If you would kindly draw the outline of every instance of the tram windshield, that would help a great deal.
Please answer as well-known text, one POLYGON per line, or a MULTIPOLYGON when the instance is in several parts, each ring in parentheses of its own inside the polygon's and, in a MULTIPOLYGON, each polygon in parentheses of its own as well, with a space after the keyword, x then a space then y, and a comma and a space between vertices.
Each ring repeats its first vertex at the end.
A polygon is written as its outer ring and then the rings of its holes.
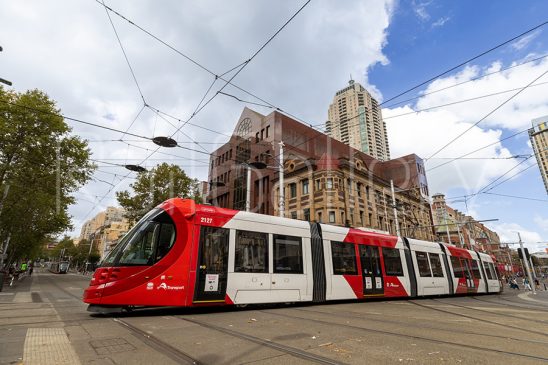
POLYGON ((171 248, 175 241, 176 230, 172 220, 166 212, 160 209, 155 209, 142 218, 124 237, 112 251, 107 256, 100 265, 101 267, 118 266, 142 266, 151 265, 158 261, 166 255, 171 248))

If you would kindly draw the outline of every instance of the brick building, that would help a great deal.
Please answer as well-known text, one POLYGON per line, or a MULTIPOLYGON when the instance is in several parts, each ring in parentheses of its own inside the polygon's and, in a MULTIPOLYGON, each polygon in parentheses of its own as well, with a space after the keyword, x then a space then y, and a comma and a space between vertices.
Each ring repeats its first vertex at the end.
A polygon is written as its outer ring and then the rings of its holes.
POLYGON ((422 160, 414 154, 387 161, 380 161, 366 154, 276 111, 265 116, 245 107, 230 140, 210 155, 209 183, 213 186, 207 197, 208 203, 217 206, 241 210, 245 209, 248 162, 262 162, 267 165, 266 169, 251 169, 251 211, 264 214, 279 215, 279 167, 280 141, 284 144, 283 170, 284 174, 284 217, 328 223, 341 226, 366 227, 396 233, 395 218, 393 213, 390 180, 394 181, 399 223, 402 235, 429 240, 434 239, 430 206, 428 200, 428 188, 422 160))

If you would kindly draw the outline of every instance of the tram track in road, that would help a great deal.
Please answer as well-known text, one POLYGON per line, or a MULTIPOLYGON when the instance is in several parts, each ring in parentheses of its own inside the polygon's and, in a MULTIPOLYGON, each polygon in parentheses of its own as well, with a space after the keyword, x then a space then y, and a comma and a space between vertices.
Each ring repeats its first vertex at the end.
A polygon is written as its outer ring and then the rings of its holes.
POLYGON ((160 353, 168 357, 177 363, 191 364, 198 365, 202 365, 203 363, 184 352, 178 349, 164 341, 133 325, 119 318, 113 318, 113 321, 119 325, 125 328, 148 346, 160 353))
POLYGON ((177 316, 172 316, 175 318, 198 325, 204 328, 222 333, 266 347, 271 348, 286 354, 302 359, 320 364, 335 365, 340 365, 344 363, 292 347, 288 346, 272 341, 249 335, 244 333, 208 323, 194 319, 188 318, 184 318, 177 316))
POLYGON ((516 326, 509 325, 485 319, 467 315, 453 312, 451 311, 433 307, 418 303, 410 299, 408 302, 420 307, 434 311, 435 311, 465 318, 491 324, 506 328, 511 328, 511 329, 529 333, 543 336, 548 338, 548 333, 523 328, 516 326))
POLYGON ((514 315, 511 314, 501 313, 492 312, 485 309, 475 308, 476 307, 471 307, 464 305, 451 303, 446 301, 439 300, 439 299, 432 298, 429 300, 435 301, 439 303, 441 303, 445 305, 449 305, 469 310, 477 311, 487 313, 491 315, 514 318, 525 321, 536 323, 541 323, 546 324, 548 323, 544 320, 540 319, 538 320, 534 320, 514 315))
POLYGON ((416 335, 411 335, 388 331, 367 327, 362 327, 349 324, 336 323, 323 320, 306 318, 282 313, 277 313, 273 311, 267 311, 261 310, 260 312, 276 316, 283 317, 294 320, 297 319, 333 327, 333 326, 347 328, 359 331, 363 331, 369 333, 375 333, 390 336, 415 340, 420 340, 454 347, 480 351, 494 353, 516 357, 536 360, 540 360, 544 362, 548 362, 548 357, 544 357, 533 355, 490 348, 448 341, 416 335))
POLYGON ((475 296, 472 296, 471 298, 478 301, 492 304, 496 304, 502 306, 506 306, 523 309, 533 310, 541 312, 544 312, 548 313, 548 308, 545 306, 536 305, 527 303, 527 304, 520 303, 506 299, 507 298, 497 297, 496 299, 503 301, 510 304, 497 303, 497 302, 492 301, 484 299, 483 300, 475 296))
MULTIPOLYGON (((137 338, 147 346, 155 351, 168 357, 172 360, 177 363, 191 364, 198 365, 203 365, 200 361, 183 352, 164 341, 133 325, 118 317, 111 318, 113 322, 127 330, 131 334, 137 338)), ((63 288, 53 280, 50 279, 49 282, 66 294, 80 300, 82 299, 63 288)), ((90 320, 94 320, 97 318, 90 318, 90 320)))
MULTIPOLYGON (((399 321, 393 321, 383 318, 382 320, 374 318, 367 318, 367 321, 372 321, 378 323, 388 323, 407 327, 418 328, 453 333, 457 333, 465 335, 471 335, 507 340, 517 341, 526 343, 543 344, 548 345, 548 340, 546 341, 530 340, 517 337, 506 336, 490 334, 486 334, 469 331, 455 330, 454 328, 450 329, 440 328, 433 326, 422 325, 418 326, 414 324, 406 325, 399 321)), ((322 315, 329 315, 343 318, 364 319, 364 315, 368 315, 364 313, 354 312, 334 313, 317 310, 300 308, 293 308, 296 310, 304 312, 321 314, 322 315)), ((375 315, 369 315, 370 316, 379 316, 375 315)))

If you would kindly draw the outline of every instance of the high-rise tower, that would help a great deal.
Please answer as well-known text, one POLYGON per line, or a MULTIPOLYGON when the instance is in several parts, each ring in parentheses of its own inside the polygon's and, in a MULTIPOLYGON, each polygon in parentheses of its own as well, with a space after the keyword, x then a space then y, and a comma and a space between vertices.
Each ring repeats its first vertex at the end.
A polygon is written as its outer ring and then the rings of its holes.
POLYGON ((337 92, 328 110, 328 119, 326 123, 326 134, 381 161, 386 161, 390 159, 390 155, 387 136, 386 127, 382 117, 381 110, 377 102, 362 85, 351 80, 347 87, 337 92))
POLYGON ((546 190, 548 194, 548 116, 539 118, 532 120, 533 128, 529 129, 529 134, 531 142, 537 161, 546 190))

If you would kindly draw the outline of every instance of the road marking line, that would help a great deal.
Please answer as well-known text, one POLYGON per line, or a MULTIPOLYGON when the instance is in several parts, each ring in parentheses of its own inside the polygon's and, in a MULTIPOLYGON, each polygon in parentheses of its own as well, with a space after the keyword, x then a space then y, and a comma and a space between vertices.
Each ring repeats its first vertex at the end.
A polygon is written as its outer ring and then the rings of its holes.
POLYGON ((31 294, 30 292, 17 292, 13 300, 13 302, 18 303, 32 303, 32 299, 31 294))
POLYGON ((56 364, 77 365, 81 364, 75 352, 72 347, 64 329, 62 328, 28 328, 24 346, 23 363, 27 365, 56 364))

